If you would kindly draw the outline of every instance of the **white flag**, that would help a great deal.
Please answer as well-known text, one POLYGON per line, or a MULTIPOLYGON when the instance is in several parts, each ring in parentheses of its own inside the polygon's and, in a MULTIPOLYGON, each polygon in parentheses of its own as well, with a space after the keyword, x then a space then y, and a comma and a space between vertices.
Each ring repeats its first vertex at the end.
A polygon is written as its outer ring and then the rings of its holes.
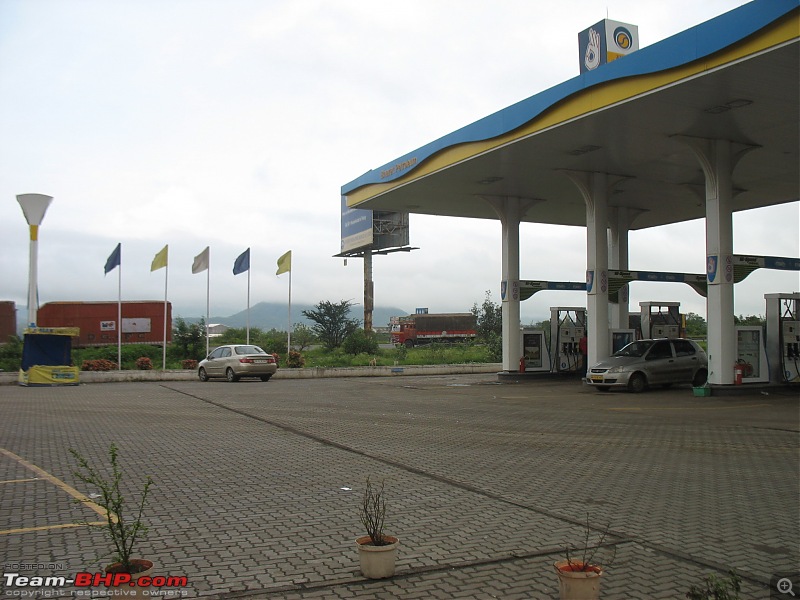
POLYGON ((209 266, 209 256, 210 252, 209 247, 206 247, 201 253, 194 258, 192 269, 192 273, 195 274, 199 273, 203 271, 208 270, 209 266))

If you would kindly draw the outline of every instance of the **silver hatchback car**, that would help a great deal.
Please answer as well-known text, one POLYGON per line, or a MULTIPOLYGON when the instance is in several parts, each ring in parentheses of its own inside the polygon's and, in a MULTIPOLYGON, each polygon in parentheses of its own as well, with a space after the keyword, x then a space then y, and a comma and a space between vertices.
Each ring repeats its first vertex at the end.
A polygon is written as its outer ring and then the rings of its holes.
POLYGON ((706 382, 708 374, 707 355, 693 340, 679 339, 648 339, 635 341, 627 345, 605 360, 594 365, 588 370, 586 382, 603 392, 615 387, 627 388, 630 392, 641 392, 651 385, 662 385, 667 386, 678 383, 690 383, 695 386, 701 386, 706 382))
POLYGON ((230 382, 238 381, 242 377, 257 377, 266 382, 276 373, 278 367, 275 358, 257 346, 244 344, 222 345, 215 349, 203 360, 198 364, 198 375, 200 380, 205 382, 214 377, 224 377, 230 382))

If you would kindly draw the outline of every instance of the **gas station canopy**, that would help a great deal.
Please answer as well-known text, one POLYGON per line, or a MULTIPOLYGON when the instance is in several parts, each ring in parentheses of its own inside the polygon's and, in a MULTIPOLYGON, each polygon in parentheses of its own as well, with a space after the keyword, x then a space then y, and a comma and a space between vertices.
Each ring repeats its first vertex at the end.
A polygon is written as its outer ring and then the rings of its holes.
POLYGON ((534 201, 520 217, 523 222, 586 226, 586 205, 580 192, 565 172, 605 172, 615 183, 608 208, 626 207, 631 216, 630 229, 639 229, 706 217, 704 174, 686 139, 728 139, 738 160, 733 176, 733 211, 738 211, 795 201, 800 197, 800 50, 798 42, 798 0, 758 0, 576 77, 479 120, 365 174, 341 188, 349 207, 450 216, 498 219, 487 197, 513 197, 534 201))

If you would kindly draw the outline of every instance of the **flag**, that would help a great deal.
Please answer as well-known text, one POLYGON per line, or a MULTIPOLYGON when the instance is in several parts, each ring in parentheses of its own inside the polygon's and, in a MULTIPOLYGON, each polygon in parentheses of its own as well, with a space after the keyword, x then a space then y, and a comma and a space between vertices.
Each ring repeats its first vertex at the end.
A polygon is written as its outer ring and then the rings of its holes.
POLYGON ((156 254, 151 264, 151 272, 158 270, 167 266, 168 262, 168 245, 165 245, 161 251, 156 254))
POLYGON ((291 250, 281 256, 277 261, 278 268, 276 272, 276 275, 291 271, 291 250))
POLYGON ((106 274, 121 264, 121 243, 118 243, 114 250, 108 258, 105 265, 104 272, 106 274))
POLYGON ((244 252, 235 260, 233 268, 233 274, 237 275, 246 271, 249 271, 250 265, 250 248, 249 248, 244 252))
POLYGON ((209 269, 209 258, 210 252, 209 247, 206 247, 201 253, 194 258, 192 269, 192 273, 196 274, 209 269))

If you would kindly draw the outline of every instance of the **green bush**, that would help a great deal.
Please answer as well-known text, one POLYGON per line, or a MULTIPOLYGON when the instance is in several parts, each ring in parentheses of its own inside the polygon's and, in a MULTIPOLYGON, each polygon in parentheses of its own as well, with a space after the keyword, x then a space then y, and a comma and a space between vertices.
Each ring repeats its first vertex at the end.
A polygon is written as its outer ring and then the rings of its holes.
POLYGON ((362 329, 357 329, 344 338, 342 345, 343 350, 351 355, 368 354, 376 355, 378 351, 378 341, 374 334, 370 332, 366 332, 362 329))
POLYGON ((9 336, 8 340, 4 344, 0 344, 0 371, 13 372, 17 372, 21 368, 22 354, 22 340, 16 336, 9 336))

